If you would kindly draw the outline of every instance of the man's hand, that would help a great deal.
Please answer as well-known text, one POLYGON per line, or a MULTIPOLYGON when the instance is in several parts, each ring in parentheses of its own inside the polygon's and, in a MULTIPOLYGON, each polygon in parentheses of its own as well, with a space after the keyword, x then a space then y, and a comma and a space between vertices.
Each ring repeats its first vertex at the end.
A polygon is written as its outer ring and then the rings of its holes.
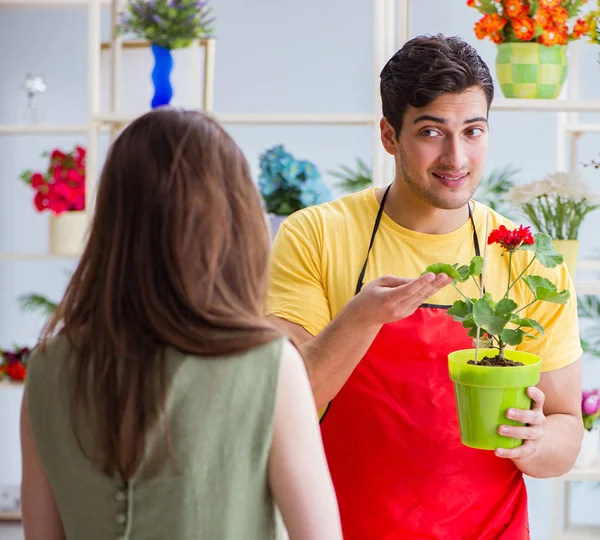
POLYGON ((413 279, 391 276, 383 276, 367 284, 357 296, 353 298, 345 308, 355 310, 364 324, 375 325, 379 326, 405 318, 413 314, 419 306, 443 287, 451 283, 452 279, 445 274, 438 274, 428 273, 413 279))
POLYGON ((504 436, 519 439, 523 439, 523 445, 512 449, 496 449, 495 454, 500 457, 512 459, 517 465, 520 460, 532 457, 539 453, 539 449, 543 438, 547 436, 546 419, 543 410, 545 399, 545 394, 538 387, 529 387, 527 390, 528 395, 533 401, 531 410, 513 409, 509 409, 506 415, 509 419, 526 424, 523 426, 513 426, 503 425, 499 426, 498 432, 504 436))

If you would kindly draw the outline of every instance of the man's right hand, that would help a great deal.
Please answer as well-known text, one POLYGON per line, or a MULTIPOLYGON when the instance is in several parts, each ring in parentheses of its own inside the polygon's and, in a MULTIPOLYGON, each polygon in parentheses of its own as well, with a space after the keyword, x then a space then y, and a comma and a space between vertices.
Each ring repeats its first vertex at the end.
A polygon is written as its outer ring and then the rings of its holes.
POLYGON ((383 276, 369 283, 343 308, 325 329, 314 338, 302 326, 272 316, 273 322, 289 335, 293 336, 305 360, 318 409, 326 405, 339 391, 368 349, 383 325, 408 317, 424 302, 443 287, 451 283, 451 278, 445 275, 426 274, 417 278, 411 279, 393 276, 383 276))
POLYGON ((416 278, 411 279, 387 275, 376 279, 363 287, 360 293, 351 300, 344 309, 352 310, 365 324, 373 324, 379 326, 405 318, 413 314, 419 306, 445 286, 451 283, 452 279, 445 274, 438 274, 428 273, 416 278))

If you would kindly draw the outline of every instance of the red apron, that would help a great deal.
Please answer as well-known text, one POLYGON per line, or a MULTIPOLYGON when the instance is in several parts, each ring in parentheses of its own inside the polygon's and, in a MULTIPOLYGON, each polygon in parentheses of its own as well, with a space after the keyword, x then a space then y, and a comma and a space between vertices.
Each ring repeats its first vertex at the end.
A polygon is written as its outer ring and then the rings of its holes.
MULTIPOLYGON (((322 437, 339 504, 345 540, 394 540, 398 539, 475 540, 529 540, 526 490, 521 474, 512 461, 496 457, 493 452, 468 448, 461 443, 453 387, 448 374, 447 356, 451 351, 472 347, 472 342, 461 325, 445 313, 449 306, 422 305, 413 315, 400 321, 384 325, 366 354, 343 387, 330 404, 321 422, 322 437)), ((386 191, 375 224, 368 253, 357 287, 360 291, 369 255, 384 207, 386 191)), ((480 250, 472 217, 475 252, 480 250)))

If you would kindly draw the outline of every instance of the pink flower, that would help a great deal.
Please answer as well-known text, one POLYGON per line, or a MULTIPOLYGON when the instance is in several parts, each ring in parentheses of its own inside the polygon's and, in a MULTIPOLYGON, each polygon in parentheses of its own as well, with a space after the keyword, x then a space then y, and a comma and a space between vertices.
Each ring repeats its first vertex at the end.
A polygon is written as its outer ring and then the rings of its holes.
POLYGON ((589 415, 595 415, 600 407, 600 397, 596 394, 592 394, 582 401, 582 410, 584 414, 589 415))

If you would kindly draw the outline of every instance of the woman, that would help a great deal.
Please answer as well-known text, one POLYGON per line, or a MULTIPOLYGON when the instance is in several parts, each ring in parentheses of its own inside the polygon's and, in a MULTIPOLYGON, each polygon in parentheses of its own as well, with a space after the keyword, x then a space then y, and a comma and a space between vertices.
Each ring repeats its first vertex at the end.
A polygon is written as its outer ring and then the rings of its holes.
POLYGON ((21 423, 23 468, 22 509, 26 539, 176 539, 244 540, 283 537, 278 508, 291 539, 341 539, 337 506, 319 434, 317 415, 305 368, 297 350, 262 318, 269 242, 259 198, 241 150, 217 123, 198 113, 160 108, 137 119, 116 139, 103 169, 87 245, 62 301, 30 359, 21 423))

